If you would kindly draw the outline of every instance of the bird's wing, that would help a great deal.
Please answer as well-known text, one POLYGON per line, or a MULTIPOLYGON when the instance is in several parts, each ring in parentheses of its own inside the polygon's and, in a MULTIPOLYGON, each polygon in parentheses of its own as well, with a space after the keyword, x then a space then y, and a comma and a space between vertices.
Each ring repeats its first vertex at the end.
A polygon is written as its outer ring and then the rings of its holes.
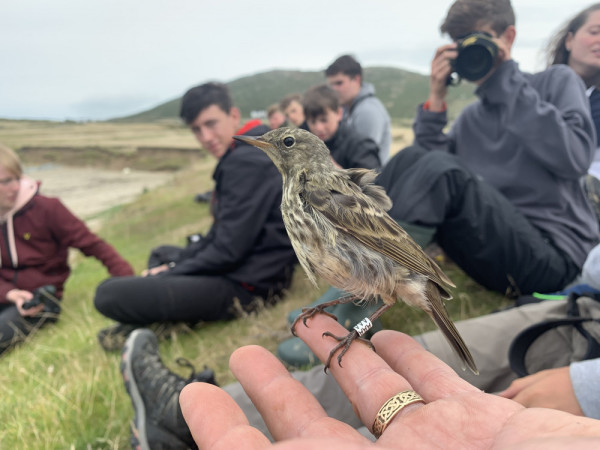
POLYGON ((377 172, 373 170, 361 168, 346 169, 346 174, 349 176, 350 180, 358 186, 364 194, 380 206, 385 212, 392 208, 392 201, 387 195, 384 188, 378 185, 374 184, 374 182, 377 176, 377 172))
POLYGON ((359 186, 341 177, 336 177, 334 183, 335 189, 327 189, 313 185, 306 185, 302 195, 307 204, 325 217, 334 226, 341 232, 351 235, 366 246, 387 256, 412 271, 426 276, 440 286, 445 285, 455 287, 452 282, 437 265, 414 241, 385 211, 378 202, 367 196, 359 186))

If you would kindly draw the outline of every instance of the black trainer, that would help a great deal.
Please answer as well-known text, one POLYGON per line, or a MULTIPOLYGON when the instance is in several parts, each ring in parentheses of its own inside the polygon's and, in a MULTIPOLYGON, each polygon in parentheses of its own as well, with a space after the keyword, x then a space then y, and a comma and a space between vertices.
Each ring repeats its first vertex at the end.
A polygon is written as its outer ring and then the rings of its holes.
POLYGON ((129 335, 136 329, 146 327, 152 330, 156 335, 159 340, 169 339, 175 334, 185 334, 192 331, 191 325, 179 322, 159 322, 145 326, 120 323, 115 324, 100 330, 97 335, 98 341, 101 347, 107 352, 116 351, 121 351, 129 335))
POLYGON ((129 335, 137 328, 135 325, 118 323, 102 329, 97 334, 97 338, 100 345, 107 352, 119 350, 122 350, 125 343, 129 335))
POLYGON ((210 203, 212 199, 213 194, 212 190, 196 194, 194 198, 194 201, 200 203, 210 203))
MULTIPOLYGON (((187 381, 165 367, 158 352, 158 341, 154 333, 148 329, 141 328, 132 332, 126 342, 122 354, 121 371, 127 391, 133 404, 134 418, 131 427, 131 442, 134 449, 148 450, 179 449, 197 448, 182 415, 179 403, 179 395, 184 386, 194 381, 200 381, 216 384, 213 371, 207 368, 198 374, 193 373, 187 381)), ((189 362, 180 358, 177 362, 182 365, 193 367, 189 362)))

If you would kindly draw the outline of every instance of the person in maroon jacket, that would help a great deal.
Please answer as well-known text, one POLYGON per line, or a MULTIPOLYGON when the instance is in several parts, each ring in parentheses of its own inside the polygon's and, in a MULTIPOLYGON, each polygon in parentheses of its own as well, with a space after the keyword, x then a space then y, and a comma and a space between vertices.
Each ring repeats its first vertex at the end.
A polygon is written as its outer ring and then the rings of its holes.
POLYGON ((60 303, 65 283, 70 274, 68 251, 70 247, 77 248, 87 256, 93 256, 103 263, 112 276, 133 275, 133 270, 129 263, 122 258, 114 248, 90 231, 82 220, 73 215, 57 198, 46 197, 38 192, 39 183, 23 174, 22 166, 18 157, 10 148, 0 145, 0 354, 22 341, 32 331, 47 323, 56 321, 60 312, 60 303), (39 296, 34 299, 35 292, 43 292, 45 301, 35 304, 39 296))

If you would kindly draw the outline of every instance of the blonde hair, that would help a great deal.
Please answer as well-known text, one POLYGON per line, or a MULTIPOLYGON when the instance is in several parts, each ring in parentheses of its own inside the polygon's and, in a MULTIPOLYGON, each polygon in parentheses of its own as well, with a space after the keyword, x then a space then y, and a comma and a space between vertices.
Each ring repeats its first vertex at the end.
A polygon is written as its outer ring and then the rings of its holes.
POLYGON ((4 167, 8 171, 19 178, 22 176, 23 172, 22 165, 20 160, 16 153, 10 148, 5 146, 0 143, 0 166, 4 167))

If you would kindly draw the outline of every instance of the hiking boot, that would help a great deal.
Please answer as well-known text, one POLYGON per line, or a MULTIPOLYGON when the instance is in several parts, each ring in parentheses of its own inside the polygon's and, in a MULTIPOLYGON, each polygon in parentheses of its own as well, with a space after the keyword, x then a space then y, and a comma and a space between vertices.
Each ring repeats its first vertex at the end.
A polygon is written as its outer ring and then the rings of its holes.
MULTIPOLYGON (((97 335, 100 346, 107 352, 114 351, 121 351, 129 335, 135 330, 142 327, 142 325, 138 325, 118 323, 100 330, 97 335)), ((178 322, 173 323, 169 322, 159 322, 145 326, 153 331, 159 340, 169 339, 175 334, 179 333, 184 334, 192 331, 191 326, 187 324, 178 322)))
MULTIPOLYGON (((152 330, 141 328, 132 332, 127 340, 122 353, 121 371, 126 389, 131 399, 134 411, 134 418, 131 425, 131 442, 133 448, 142 450, 157 449, 180 449, 197 448, 183 417, 179 404, 179 395, 184 386, 194 381, 208 382, 216 385, 213 371, 207 368, 198 374, 193 373, 187 380, 172 372, 163 364, 158 351, 158 341, 152 330)), ((180 358, 177 363, 193 368, 189 362, 180 358)))

